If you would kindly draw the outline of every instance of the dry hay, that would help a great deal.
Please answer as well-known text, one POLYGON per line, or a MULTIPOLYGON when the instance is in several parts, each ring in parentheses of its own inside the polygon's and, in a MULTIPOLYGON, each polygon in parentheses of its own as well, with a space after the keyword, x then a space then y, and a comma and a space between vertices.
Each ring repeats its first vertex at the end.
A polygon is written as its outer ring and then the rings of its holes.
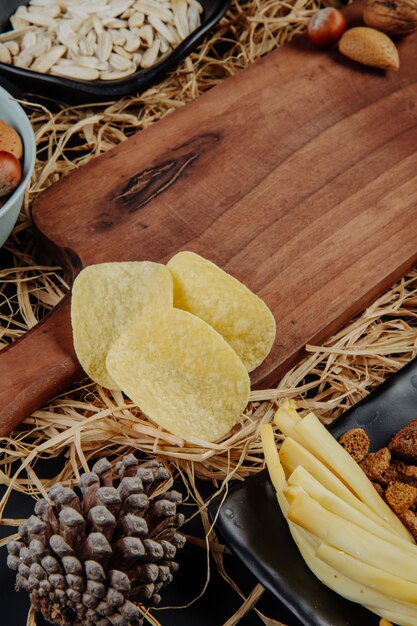
MULTIPOLYGON (((207 507, 198 490, 196 477, 211 480, 219 492, 225 493, 231 480, 244 478, 259 471, 264 464, 259 435, 260 425, 270 420, 277 402, 284 398, 296 398, 303 407, 316 411, 327 424, 417 354, 417 270, 413 270, 350 324, 321 346, 308 346, 305 359, 285 375, 274 389, 254 391, 241 423, 227 440, 209 446, 188 444, 156 427, 118 392, 111 393, 87 380, 33 413, 11 436, 2 441, 2 458, 0 462, 0 481, 10 486, 0 505, 2 517, 11 488, 36 496, 47 491, 56 480, 69 484, 87 467, 94 456, 119 455, 137 449, 145 455, 160 455, 183 484, 184 490, 198 505, 207 536, 205 540, 189 538, 210 551, 222 575, 243 596, 224 569, 223 558, 224 549, 210 530, 207 507), (57 477, 42 481, 35 472, 39 458, 53 458, 66 454, 67 464, 57 477), (21 464, 17 474, 11 464, 16 461, 21 464)), ((64 272, 42 256, 31 238, 30 207, 37 194, 64 175, 168 114, 303 30, 310 16, 319 7, 313 0, 253 1, 240 4, 235 3, 208 40, 162 83, 139 96, 128 97, 114 103, 77 106, 28 104, 38 144, 38 159, 34 176, 18 223, 5 248, 9 254, 7 267, 0 267, 0 349, 19 338, 59 301, 68 289, 64 272)), ((263 589, 258 585, 226 625, 236 624, 256 603, 263 589)), ((263 616, 264 624, 279 624, 263 616)), ((149 616, 148 621, 157 625, 155 617, 149 616)), ((1 524, 17 523, 3 518, 1 524)), ((27 623, 34 623, 34 616, 30 615, 27 623)))

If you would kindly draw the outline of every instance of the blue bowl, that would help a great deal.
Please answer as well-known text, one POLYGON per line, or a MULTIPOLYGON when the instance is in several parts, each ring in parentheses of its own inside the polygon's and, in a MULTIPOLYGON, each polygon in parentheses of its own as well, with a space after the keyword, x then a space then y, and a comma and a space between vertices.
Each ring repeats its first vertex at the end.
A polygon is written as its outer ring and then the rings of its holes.
POLYGON ((30 122, 23 109, 6 90, 0 87, 0 118, 15 129, 20 135, 22 139, 24 147, 24 152, 22 168, 23 172, 22 181, 5 203, 0 209, 0 247, 2 246, 10 234, 16 222, 22 206, 25 191, 33 171, 36 157, 36 146, 34 133, 30 122))

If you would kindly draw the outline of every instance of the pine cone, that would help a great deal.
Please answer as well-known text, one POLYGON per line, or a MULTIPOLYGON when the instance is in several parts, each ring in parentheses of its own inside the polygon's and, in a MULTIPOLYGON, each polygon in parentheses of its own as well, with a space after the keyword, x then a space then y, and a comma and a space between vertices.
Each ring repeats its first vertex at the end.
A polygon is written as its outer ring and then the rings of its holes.
POLYGON ((115 468, 119 477, 117 488, 113 482, 111 466, 107 459, 101 459, 93 467, 92 471, 81 475, 79 483, 80 497, 71 489, 56 484, 49 492, 52 506, 43 498, 35 504, 35 513, 18 527, 21 540, 8 542, 8 566, 16 572, 16 589, 29 592, 32 606, 50 622, 62 626, 136 626, 142 623, 138 604, 147 607, 157 605, 160 601, 159 590, 171 581, 178 566, 174 560, 177 549, 184 545, 186 539, 176 530, 184 522, 184 516, 176 512, 177 504, 181 502, 181 493, 171 491, 152 497, 158 487, 169 479, 171 474, 157 460, 141 466, 133 455, 128 455, 115 468))

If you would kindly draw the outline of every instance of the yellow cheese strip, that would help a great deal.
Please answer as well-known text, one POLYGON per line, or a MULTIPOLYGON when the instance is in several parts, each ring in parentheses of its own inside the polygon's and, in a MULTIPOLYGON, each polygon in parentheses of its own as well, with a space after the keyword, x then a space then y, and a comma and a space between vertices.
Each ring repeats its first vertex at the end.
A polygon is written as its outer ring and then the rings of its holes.
POLYGON ((335 514, 328 511, 306 494, 300 494, 293 500, 288 513, 288 518, 292 521, 313 534, 322 541, 342 550, 362 561, 396 576, 404 577, 404 579, 417 583, 417 568, 416 564, 417 550, 415 557, 411 552, 380 538, 335 514))
POLYGON ((358 464, 349 454, 334 438, 313 413, 309 413, 299 424, 294 427, 294 432, 302 437, 308 450, 317 457, 325 464, 371 509, 400 535, 414 543, 412 537, 396 515, 382 499, 377 492, 358 464))
POLYGON ((316 555, 330 566, 351 578, 354 577, 356 581, 366 585, 400 601, 410 603, 414 605, 417 619, 417 584, 404 579, 403 577, 393 575, 362 560, 358 560, 353 556, 335 548, 333 546, 322 543, 317 549, 316 555))
POLYGON ((416 546, 386 527, 376 521, 361 511, 358 510, 326 488, 318 481, 303 467, 299 465, 289 477, 287 483, 289 487, 300 487, 311 497, 327 510, 340 516, 379 537, 416 555, 416 546))
POLYGON ((289 400, 285 400, 279 407, 274 416, 274 421, 277 426, 280 430, 285 436, 291 436, 294 428, 302 419, 299 415, 296 410, 296 402, 289 400))
POLYGON ((310 452, 290 437, 288 437, 283 443, 278 454, 284 467, 289 476, 300 464, 302 466, 325 487, 348 503, 359 511, 370 517, 377 523, 384 525, 387 529, 392 530, 391 526, 383 520, 367 506, 359 500, 341 480, 324 464, 319 460, 310 452))

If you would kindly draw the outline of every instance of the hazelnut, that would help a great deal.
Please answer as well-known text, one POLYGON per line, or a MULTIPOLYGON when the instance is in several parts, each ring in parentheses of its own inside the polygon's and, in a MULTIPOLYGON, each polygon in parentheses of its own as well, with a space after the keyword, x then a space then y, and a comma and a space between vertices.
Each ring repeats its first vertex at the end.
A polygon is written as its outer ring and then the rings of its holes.
POLYGON ((4 151, 0 151, 0 198, 10 193, 20 184, 22 177, 22 169, 19 161, 12 153, 4 151))
POLYGON ((320 48, 327 47, 338 41, 346 29, 346 18, 338 9, 331 7, 327 7, 320 10, 311 17, 307 27, 307 36, 310 42, 315 46, 320 48))

